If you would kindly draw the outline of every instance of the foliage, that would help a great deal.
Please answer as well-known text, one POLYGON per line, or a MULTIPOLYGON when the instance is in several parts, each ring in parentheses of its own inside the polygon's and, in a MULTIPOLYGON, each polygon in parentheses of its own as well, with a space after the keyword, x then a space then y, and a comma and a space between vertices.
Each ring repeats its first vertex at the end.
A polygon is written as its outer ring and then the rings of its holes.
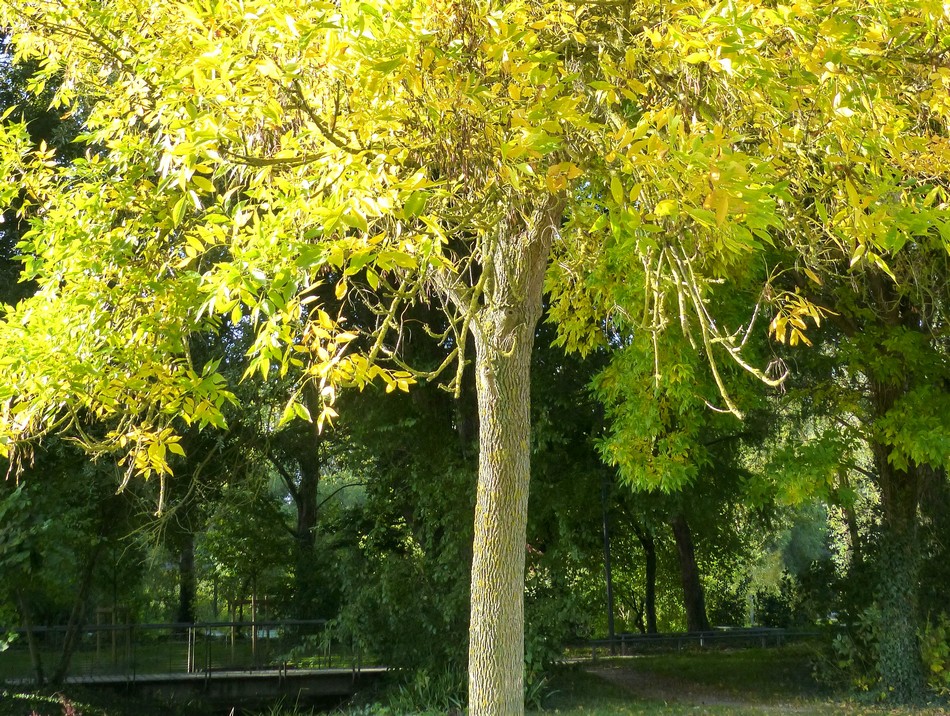
POLYGON ((873 633, 873 624, 868 622, 862 615, 844 633, 836 634, 831 643, 831 657, 829 661, 816 660, 816 677, 826 684, 839 687, 843 684, 863 693, 869 691, 875 683, 874 670, 873 633))
MULTIPOLYGON (((879 671, 880 659, 878 655, 880 636, 876 631, 880 629, 881 613, 873 604, 860 615, 853 626, 834 636, 831 646, 833 662, 818 662, 816 674, 826 682, 833 685, 848 683, 861 692, 867 692, 881 701, 889 697, 879 671)), ((949 686, 947 671, 950 666, 950 638, 948 634, 948 619, 944 614, 935 620, 924 625, 919 636, 928 685, 933 694, 946 698, 949 686)))
POLYGON ((417 672, 411 676, 407 683, 398 686, 389 698, 389 706, 396 713, 413 713, 428 712, 441 714, 457 712, 461 713, 465 705, 465 673, 457 670, 446 669, 433 675, 424 670, 417 672))
MULTIPOLYGON (((37 694, 14 694, 0 691, 4 701, 8 700, 19 708, 31 708, 30 715, 43 716, 81 716, 85 714, 89 716, 107 716, 106 712, 100 710, 87 704, 78 703, 62 694, 57 694, 48 696, 37 694)), ((1 706, 0 713, 4 713, 1 706)))
MULTIPOLYGON (((32 80, 39 70, 39 64, 34 61, 19 62, 14 59, 8 38, 4 37, 0 50, 0 110, 5 124, 19 121, 26 125, 30 141, 34 147, 44 146, 55 147, 59 156, 64 160, 80 155, 80 145, 71 143, 81 130, 82 112, 65 117, 50 106, 55 92, 53 84, 37 95, 30 91, 32 80)), ((23 216, 18 216, 14 207, 3 212, 0 228, 0 314, 3 310, 3 304, 12 304, 32 293, 36 287, 33 282, 20 282, 21 265, 19 259, 21 253, 17 245, 22 235, 29 227, 23 216)), ((12 203, 15 208, 21 203, 23 197, 17 196, 12 203)))
POLYGON ((277 593, 276 587, 286 581, 290 549, 290 538, 284 530, 279 501, 267 491, 267 486, 249 479, 241 483, 224 486, 220 500, 215 504, 206 529, 202 532, 198 549, 208 563, 210 574, 216 580, 222 595, 232 603, 248 597, 252 590, 261 595, 277 593))
POLYGON ((348 448, 339 455, 339 466, 364 484, 359 489, 363 498, 343 508, 323 526, 327 540, 336 546, 335 569, 342 590, 340 619, 345 629, 372 655, 395 668, 421 669, 435 675, 448 666, 464 664, 472 533, 470 519, 473 502, 475 468, 471 444, 459 433, 459 422, 465 420, 450 395, 434 387, 421 386, 411 395, 382 395, 377 390, 341 398, 344 403, 340 425, 349 434, 348 448))
POLYGON ((950 696, 950 617, 943 613, 935 622, 928 621, 921 634, 921 649, 929 686, 937 693, 942 696, 950 696))
POLYGON ((459 669, 444 668, 436 672, 422 670, 397 675, 394 681, 386 691, 382 700, 358 705, 350 705, 340 710, 347 716, 401 716, 411 714, 422 716, 460 715, 465 713, 465 673, 459 669))

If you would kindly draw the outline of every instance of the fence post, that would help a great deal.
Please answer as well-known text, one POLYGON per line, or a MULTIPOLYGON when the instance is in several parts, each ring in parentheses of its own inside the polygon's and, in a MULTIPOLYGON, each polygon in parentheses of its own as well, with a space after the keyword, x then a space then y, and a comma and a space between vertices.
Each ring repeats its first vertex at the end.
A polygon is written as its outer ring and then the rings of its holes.
POLYGON ((187 657, 186 672, 190 674, 195 672, 195 649, 196 643, 195 636, 195 627, 192 625, 187 628, 187 657))

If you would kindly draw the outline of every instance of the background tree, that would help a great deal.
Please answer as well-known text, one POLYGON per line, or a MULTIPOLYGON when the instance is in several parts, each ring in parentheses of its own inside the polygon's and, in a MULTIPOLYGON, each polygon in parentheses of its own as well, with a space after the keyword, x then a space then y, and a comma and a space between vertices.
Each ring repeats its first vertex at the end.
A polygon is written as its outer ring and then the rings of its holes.
MULTIPOLYGON (((947 434, 943 379, 946 351, 941 338, 946 283, 948 140, 946 73, 938 66, 948 44, 947 16, 926 3, 905 2, 882 6, 861 2, 826 2, 793 9, 730 6, 700 17, 685 12, 667 26, 653 28, 641 38, 658 50, 657 65, 673 68, 678 51, 686 46, 693 52, 664 79, 663 89, 674 88, 700 124, 732 116, 744 138, 712 153, 708 163, 683 163, 674 149, 669 156, 684 178, 691 171, 703 171, 709 181, 692 196, 685 188, 676 204, 656 204, 664 216, 722 225, 736 212, 743 215, 757 199, 729 189, 725 177, 759 172, 763 185, 780 178, 789 194, 780 197, 778 244, 792 256, 778 265, 769 298, 775 305, 771 328, 779 342, 804 343, 807 320, 833 319, 847 339, 839 361, 860 385, 858 428, 871 448, 875 478, 881 488, 883 518, 877 602, 881 612, 878 668, 884 692, 899 700, 918 700, 923 686, 915 632, 918 504, 923 475, 942 475, 947 452, 939 437, 947 434), (691 33, 698 23, 709 31, 701 41, 691 33), (756 52, 734 52, 755 37, 756 52), (715 81, 724 79, 730 91, 717 94, 715 81), (915 402, 925 394, 933 398, 926 405, 915 402)), ((666 266, 671 293, 679 290, 690 269, 683 256, 638 225, 642 209, 610 214, 608 222, 626 222, 640 245, 645 274, 661 289, 666 266)), ((610 284, 611 269, 627 255, 625 244, 605 242, 587 249, 601 257, 604 272, 581 279, 590 304, 567 303, 562 319, 581 317, 607 293, 608 303, 626 295, 624 287, 610 284)), ((643 113, 627 147, 614 153, 623 174, 634 174, 641 163, 640 152, 669 146, 651 123, 655 115, 643 113)), ((747 215, 744 225, 752 233, 735 232, 731 239, 750 246, 765 240, 760 222, 747 215)), ((696 332, 709 353, 730 330, 708 324, 696 332)), ((664 315, 662 290, 636 315, 664 315)), ((651 175, 651 182, 629 189, 640 196, 662 184, 662 177, 651 175)), ((623 72, 605 91, 623 92, 623 72)), ((682 307, 665 315, 683 316, 682 307)))
POLYGON ((36 454, 36 461, 19 487, 7 481, 0 486, 0 498, 5 517, 0 538, 5 579, 0 596, 8 603, 12 602, 25 629, 34 675, 38 683, 61 684, 66 678, 73 653, 80 639, 80 630, 94 612, 96 579, 104 554, 131 530, 134 515, 126 495, 115 495, 115 472, 107 466, 90 464, 82 451, 56 440, 36 454), (63 642, 54 663, 43 664, 41 650, 30 627, 50 624, 65 625, 63 642), (43 480, 36 478, 41 471, 43 480))

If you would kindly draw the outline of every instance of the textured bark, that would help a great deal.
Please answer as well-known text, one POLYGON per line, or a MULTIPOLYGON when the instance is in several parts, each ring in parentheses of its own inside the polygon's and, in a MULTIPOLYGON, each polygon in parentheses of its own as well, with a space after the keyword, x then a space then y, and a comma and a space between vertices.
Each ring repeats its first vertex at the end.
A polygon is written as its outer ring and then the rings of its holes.
POLYGON ((671 525, 678 551, 688 631, 704 631, 710 629, 705 607, 704 594, 695 555, 695 550, 690 529, 685 517, 681 513, 675 515, 671 521, 671 525))
POLYGON ((524 646, 523 590, 529 481, 530 377, 530 348, 525 345, 510 357, 491 356, 478 358, 480 430, 480 453, 473 556, 470 649, 470 708, 472 714, 514 714, 523 712, 523 668, 524 646))
POLYGON ((530 370, 534 331, 541 312, 543 278, 553 236, 559 226, 562 205, 550 198, 526 224, 516 206, 494 241, 485 240, 486 261, 482 302, 473 330, 476 347, 476 379, 479 416, 479 463, 473 547, 469 657, 469 711, 472 716, 517 716, 524 713, 524 624, 523 603, 527 513, 530 476, 530 370))

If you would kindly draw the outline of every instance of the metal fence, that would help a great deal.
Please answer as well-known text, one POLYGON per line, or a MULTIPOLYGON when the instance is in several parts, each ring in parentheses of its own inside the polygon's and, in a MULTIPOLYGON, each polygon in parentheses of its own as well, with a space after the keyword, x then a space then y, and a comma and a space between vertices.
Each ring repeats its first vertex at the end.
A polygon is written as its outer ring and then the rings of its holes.
MULTIPOLYGON (((360 653, 325 620, 297 620, 293 621, 220 622, 170 624, 86 625, 81 628, 68 673, 68 677, 125 677, 130 679, 149 674, 192 673, 218 671, 247 671, 295 667, 318 668, 359 668, 360 653)), ((14 629, 15 638, 6 650, 0 653, 0 681, 21 682, 33 680, 35 676, 27 632, 23 629, 14 629)), ((48 676, 55 669, 61 657, 66 636, 66 627, 34 627, 32 631, 35 648, 42 661, 44 671, 48 676)))
POLYGON ((656 634, 619 634, 610 639, 593 640, 573 645, 579 651, 590 651, 591 658, 595 659, 599 656, 620 655, 622 656, 655 651, 680 650, 690 648, 743 648, 758 647, 762 648, 781 646, 794 641, 802 641, 812 639, 818 636, 819 632, 812 630, 789 630, 778 628, 754 627, 756 628, 725 628, 706 631, 656 634))

